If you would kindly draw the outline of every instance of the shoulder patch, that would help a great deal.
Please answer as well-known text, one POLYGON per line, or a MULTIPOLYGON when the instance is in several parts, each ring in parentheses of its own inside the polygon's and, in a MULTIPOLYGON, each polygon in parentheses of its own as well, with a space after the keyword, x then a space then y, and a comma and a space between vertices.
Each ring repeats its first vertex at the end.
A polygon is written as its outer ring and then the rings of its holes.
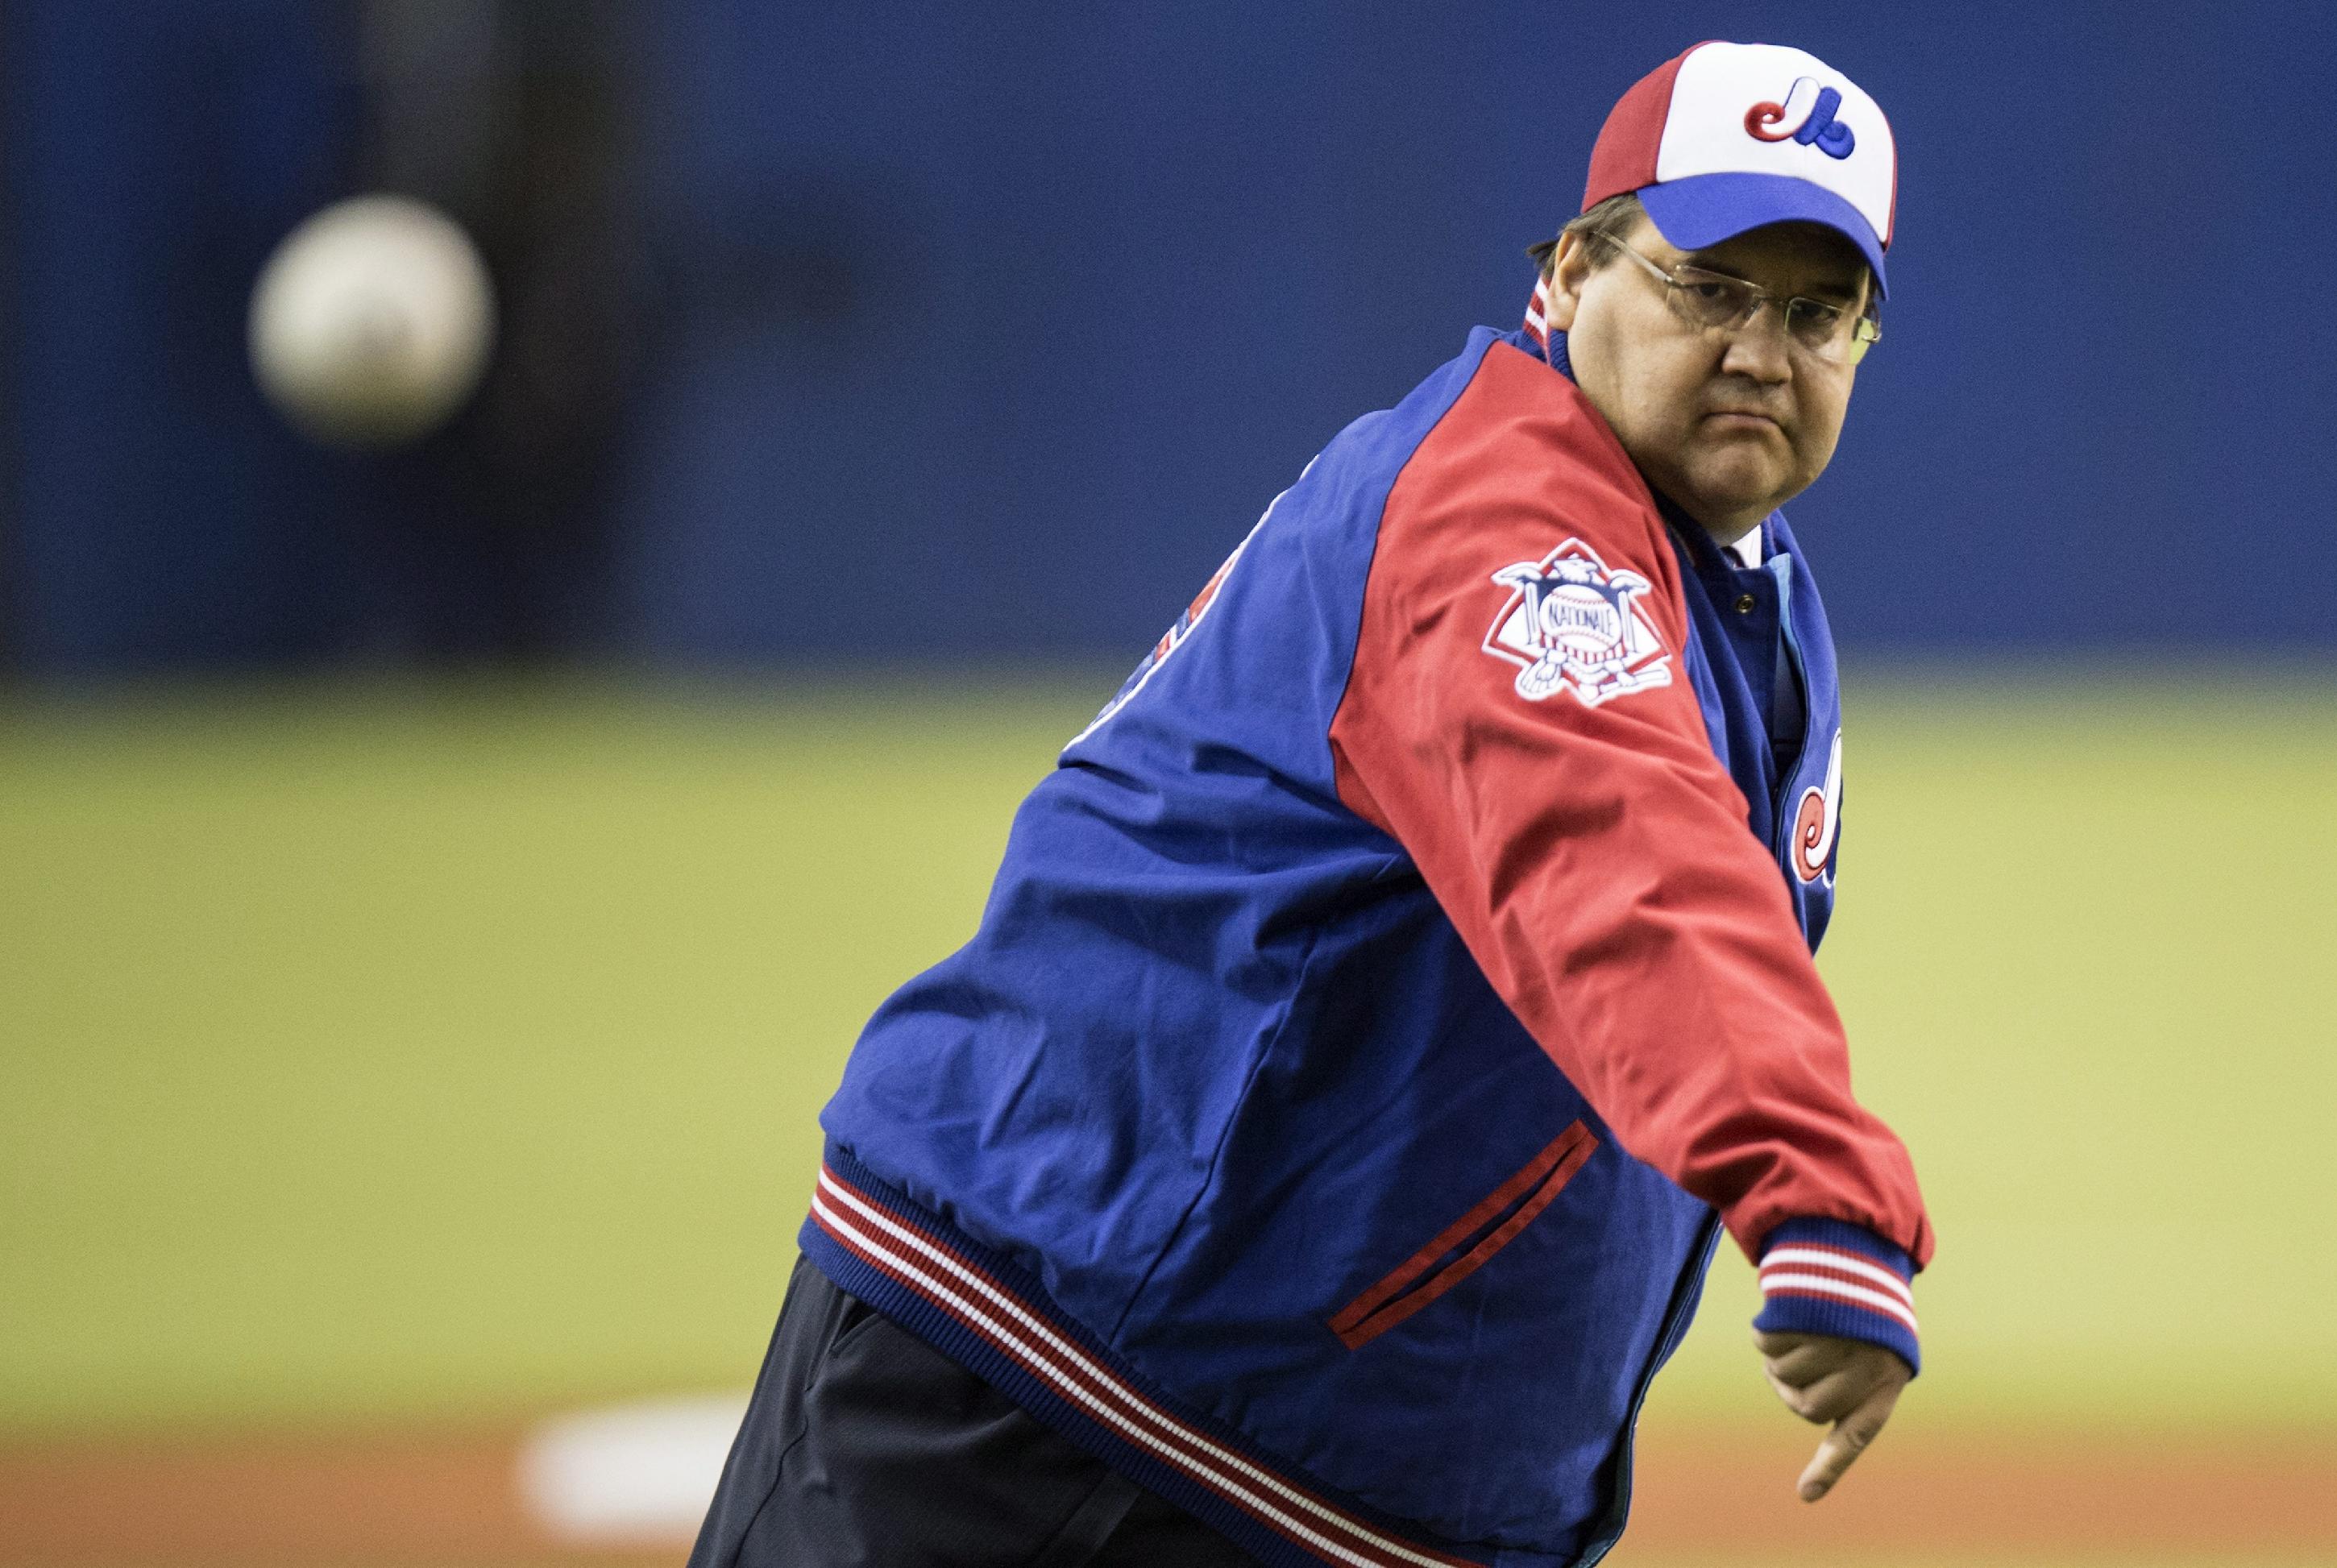
POLYGON ((1514 563, 1491 574, 1491 582, 1511 590, 1482 641, 1483 651, 1520 667, 1514 684, 1519 696, 1536 703, 1568 690, 1586 707, 1594 707, 1616 697, 1671 684, 1671 654, 1638 601, 1652 587, 1646 578, 1627 570, 1610 570, 1594 550, 1571 537, 1540 560, 1514 563))

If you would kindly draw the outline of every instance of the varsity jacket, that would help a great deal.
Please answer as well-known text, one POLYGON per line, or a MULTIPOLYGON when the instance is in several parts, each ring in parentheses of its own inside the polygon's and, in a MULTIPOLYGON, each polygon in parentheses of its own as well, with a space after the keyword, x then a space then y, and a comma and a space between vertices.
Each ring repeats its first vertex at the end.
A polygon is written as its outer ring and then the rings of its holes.
POLYGON ((1721 1228, 1762 1266, 1764 1328, 1854 1336, 1920 1359, 1909 1282, 1932 1245, 1911 1164, 1897 1140, 1851 1096, 1844 1035, 1811 959, 1832 907, 1841 799, 1840 717, 1832 647, 1814 581, 1782 516, 1763 524, 1761 564, 1747 568, 1658 502, 1569 375, 1561 336, 1484 329, 1394 408, 1357 420, 1306 466, 1021 808, 976 935, 876 1012, 823 1116, 828 1148, 801 1243, 816 1266, 1082 1446, 1279 1565, 1589 1563, 1619 1536, 1628 1503, 1630 1429, 1648 1385, 1687 1327, 1721 1228))

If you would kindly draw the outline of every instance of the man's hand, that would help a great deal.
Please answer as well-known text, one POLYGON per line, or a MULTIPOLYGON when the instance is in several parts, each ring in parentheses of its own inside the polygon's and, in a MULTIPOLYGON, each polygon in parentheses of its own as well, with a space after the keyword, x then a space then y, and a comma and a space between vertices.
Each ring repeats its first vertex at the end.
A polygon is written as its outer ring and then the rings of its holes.
POLYGON ((1878 1345, 1844 1338, 1795 1333, 1755 1333, 1755 1345, 1765 1359, 1765 1374, 1787 1407, 1808 1422, 1833 1425, 1798 1483, 1798 1494, 1805 1503, 1822 1499, 1882 1428, 1913 1372, 1897 1354, 1878 1345))

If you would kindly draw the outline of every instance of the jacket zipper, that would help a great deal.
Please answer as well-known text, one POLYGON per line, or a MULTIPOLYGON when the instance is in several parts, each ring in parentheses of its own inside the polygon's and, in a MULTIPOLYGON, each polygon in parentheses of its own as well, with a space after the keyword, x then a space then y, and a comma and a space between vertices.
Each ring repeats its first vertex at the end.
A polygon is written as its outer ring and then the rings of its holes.
POLYGON ((1607 1555, 1619 1540, 1627 1524, 1632 1493, 1637 1421, 1656 1375, 1667 1361, 1693 1320, 1695 1306, 1700 1302, 1703 1281, 1722 1231, 1717 1213, 1707 1216, 1694 1265, 1681 1276, 1665 1329, 1655 1350, 1638 1378, 1627 1413, 1614 1500, 1599 1534, 1579 1561, 1578 1568, 1590 1568, 1607 1555))

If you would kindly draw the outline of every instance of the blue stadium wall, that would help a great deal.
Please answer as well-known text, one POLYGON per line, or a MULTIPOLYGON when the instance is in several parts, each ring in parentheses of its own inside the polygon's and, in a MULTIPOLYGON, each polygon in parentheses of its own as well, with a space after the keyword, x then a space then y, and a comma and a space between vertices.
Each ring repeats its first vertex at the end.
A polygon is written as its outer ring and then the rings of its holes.
MULTIPOLYGON (((569 652, 700 666, 1067 656, 1134 659, 1306 458, 1352 416, 1395 399, 1480 323, 1513 324, 1530 282, 1523 248, 1569 216, 1603 112, 1636 76, 1701 37, 1754 37, 1812 47, 1871 89, 1894 120, 1902 180, 1885 346, 1869 361, 1833 470, 1791 510, 1818 560, 1846 646, 1912 654, 2325 652, 2337 643, 2336 7, 2301 4, 1960 6, 1240 4, 1104 6, 707 2, 636 6, 626 47, 639 106, 625 218, 664 308, 629 407, 604 567, 583 599, 569 652)), ((331 8, 299 0, 5 0, 0 6, 0 153, 6 171, 0 650, 29 676, 393 658, 415 641, 414 555, 436 548, 399 517, 392 461, 317 453, 278 425, 241 365, 243 298, 267 249, 301 215, 347 190, 351 86, 331 8)))

